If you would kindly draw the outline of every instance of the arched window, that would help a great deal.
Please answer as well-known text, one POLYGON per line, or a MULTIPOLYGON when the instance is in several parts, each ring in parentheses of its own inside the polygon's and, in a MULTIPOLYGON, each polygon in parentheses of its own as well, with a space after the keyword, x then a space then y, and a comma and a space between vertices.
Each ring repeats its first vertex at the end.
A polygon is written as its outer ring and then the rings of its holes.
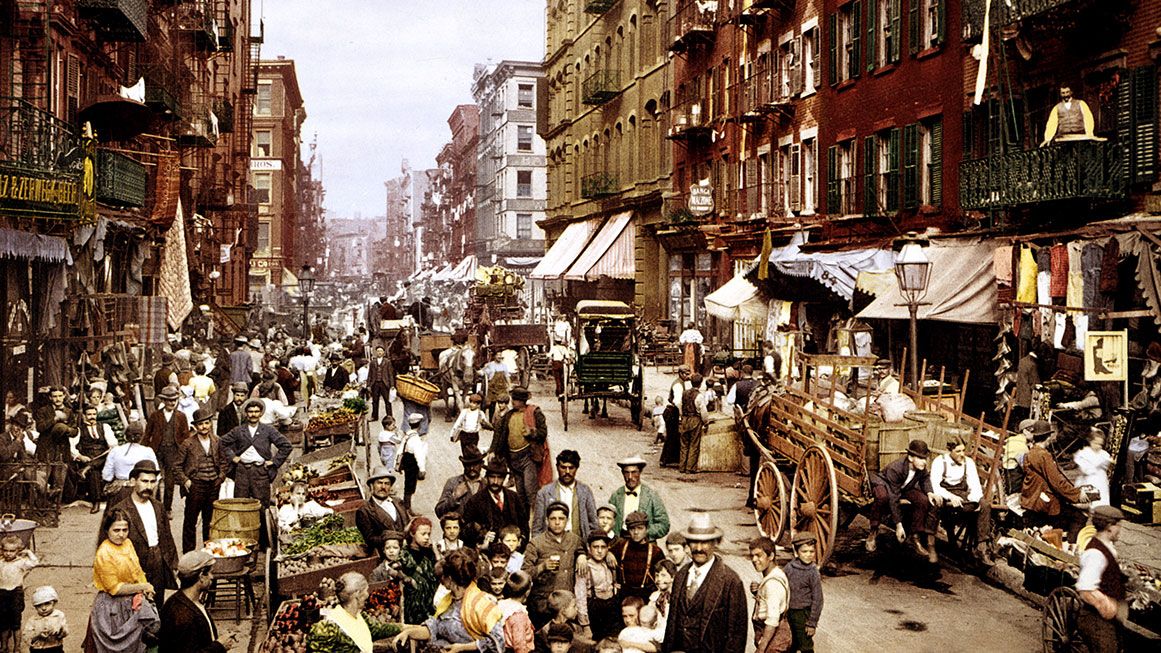
POLYGON ((627 163, 626 176, 631 183, 637 182, 638 169, 639 145, 638 140, 637 117, 631 113, 627 120, 628 128, 624 144, 627 155, 626 159, 627 163))

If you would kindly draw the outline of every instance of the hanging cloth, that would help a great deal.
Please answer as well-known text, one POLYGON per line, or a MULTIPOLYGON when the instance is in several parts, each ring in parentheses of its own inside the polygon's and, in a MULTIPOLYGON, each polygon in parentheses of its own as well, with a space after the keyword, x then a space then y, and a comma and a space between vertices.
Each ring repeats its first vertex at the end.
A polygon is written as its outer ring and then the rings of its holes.
POLYGON ((1084 244, 1081 255, 1081 265, 1083 277, 1083 306, 1087 308, 1103 308, 1103 302, 1100 290, 1101 281, 1102 263, 1104 255, 1104 248, 1099 244, 1090 241, 1084 244))
POLYGON ((1049 294, 1054 299, 1064 299, 1067 294, 1069 265, 1067 248, 1064 244, 1059 243, 1050 247, 1050 277, 1049 294))
POLYGON ((1016 301, 1024 303, 1036 303, 1038 269, 1034 255, 1029 245, 1021 245, 1020 250, 1019 277, 1019 286, 1016 301))
POLYGON ((1085 244, 1081 241, 1073 241, 1067 245, 1068 259, 1068 274, 1066 306, 1079 307, 1084 306, 1084 271, 1082 265, 1082 251, 1085 244))
POLYGON ((1012 285, 1013 277, 1013 263, 1012 259, 1013 247, 1009 246, 1000 246, 995 249, 993 253, 993 269, 997 283, 1003 286, 1008 286, 1012 285))
POLYGON ((1118 266, 1120 258, 1120 247, 1116 238, 1110 238, 1108 243, 1105 246, 1101 269, 1100 286, 1100 291, 1107 295, 1113 295, 1117 292, 1118 286, 1118 266))
POLYGON ((1037 277, 1037 304, 1048 305, 1052 304, 1050 291, 1051 283, 1051 249, 1047 247, 1043 247, 1036 250, 1035 254, 1038 272, 1037 277))

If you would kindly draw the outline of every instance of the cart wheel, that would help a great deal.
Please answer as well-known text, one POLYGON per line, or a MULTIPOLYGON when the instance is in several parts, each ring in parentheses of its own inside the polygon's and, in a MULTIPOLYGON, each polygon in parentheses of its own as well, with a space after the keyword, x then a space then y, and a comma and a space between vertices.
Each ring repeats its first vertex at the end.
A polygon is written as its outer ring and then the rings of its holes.
POLYGON ((838 518, 838 490, 833 462, 825 447, 816 444, 805 449, 795 472, 791 493, 790 504, 793 512, 790 524, 792 536, 799 532, 810 532, 816 536, 816 557, 819 567, 824 566, 833 550, 838 518))
POLYGON ((755 503, 754 514, 758 529, 762 535, 778 543, 786 527, 789 502, 787 483, 784 476, 772 461, 764 460, 758 468, 755 484, 755 503))
POLYGON ((1087 650, 1082 641, 1077 626, 1077 616, 1082 607, 1082 599, 1073 587, 1061 587, 1052 591, 1044 604, 1042 616, 1042 629, 1043 651, 1047 653, 1062 653, 1087 650))

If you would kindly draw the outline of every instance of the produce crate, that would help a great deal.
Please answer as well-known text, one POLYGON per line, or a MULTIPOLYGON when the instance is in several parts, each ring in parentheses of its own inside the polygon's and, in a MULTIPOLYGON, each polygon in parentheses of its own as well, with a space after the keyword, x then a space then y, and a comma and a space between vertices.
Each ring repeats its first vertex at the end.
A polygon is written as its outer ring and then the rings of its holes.
POLYGON ((308 485, 312 487, 323 486, 328 487, 351 482, 356 480, 354 472, 351 466, 347 464, 332 470, 322 473, 318 477, 310 479, 308 485))
POLYGON ((278 589, 281 594, 287 596, 298 596, 317 591, 321 580, 325 578, 337 579, 345 573, 353 571, 369 577, 380 561, 376 554, 365 558, 353 559, 336 565, 289 576, 279 576, 278 581, 278 589))

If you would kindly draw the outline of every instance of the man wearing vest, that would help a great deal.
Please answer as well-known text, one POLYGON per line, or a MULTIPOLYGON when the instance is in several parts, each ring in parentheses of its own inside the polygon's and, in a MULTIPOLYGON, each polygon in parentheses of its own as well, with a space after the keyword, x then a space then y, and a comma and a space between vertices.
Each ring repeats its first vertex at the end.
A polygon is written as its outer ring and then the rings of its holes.
POLYGON ((515 488, 525 506, 531 505, 540 488, 539 473, 546 454, 547 425, 545 416, 539 407, 528 403, 530 392, 524 387, 516 387, 510 392, 512 407, 494 422, 494 433, 490 454, 506 462, 515 481, 515 488))
POLYGON ((176 386, 170 385, 165 387, 158 396, 162 405, 147 418, 144 444, 155 452, 163 472, 161 482, 161 500, 167 514, 171 512, 175 483, 177 478, 176 471, 180 447, 189 436, 189 423, 186 414, 176 409, 179 392, 176 386))
POLYGON ((1060 96, 1060 101, 1050 113, 1045 129, 1044 139, 1041 146, 1045 146, 1052 142, 1086 140, 1105 140, 1096 137, 1094 133, 1095 123, 1093 115, 1086 102, 1073 97, 1072 89, 1066 85, 1062 85, 1059 90, 1060 96))
POLYGON ((531 532, 534 537, 546 531, 546 509, 552 502, 560 501, 569 507, 569 518, 564 530, 577 534, 583 542, 587 542, 589 534, 597 529, 597 520, 595 500, 591 490, 587 485, 576 480, 580 459, 579 453, 574 450, 563 450, 556 456, 557 480, 541 488, 536 495, 533 512, 531 532))
POLYGON ((1076 587, 1084 604, 1077 617, 1077 625, 1090 653, 1116 652, 1120 650, 1120 623, 1127 616, 1125 581, 1117 561, 1115 544, 1118 540, 1124 515, 1119 509, 1106 505, 1097 507, 1093 512, 1092 523, 1098 532, 1088 543, 1080 559, 1080 570, 1076 587))

